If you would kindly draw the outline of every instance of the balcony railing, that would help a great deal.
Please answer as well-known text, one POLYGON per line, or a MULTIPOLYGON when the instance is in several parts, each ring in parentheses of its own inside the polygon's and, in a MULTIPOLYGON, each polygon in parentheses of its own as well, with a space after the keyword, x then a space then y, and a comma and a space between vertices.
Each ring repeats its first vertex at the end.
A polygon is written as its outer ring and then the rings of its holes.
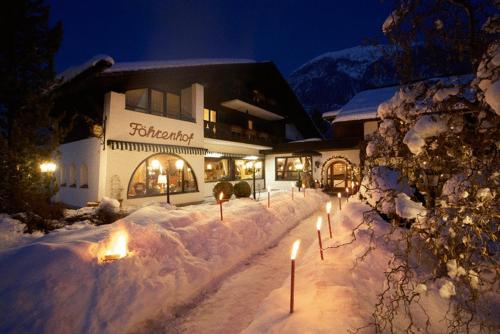
POLYGON ((209 138, 218 139, 231 141, 248 143, 262 145, 271 145, 283 142, 283 138, 277 137, 265 132, 247 129, 237 125, 232 125, 223 123, 205 122, 204 123, 204 137, 209 138))

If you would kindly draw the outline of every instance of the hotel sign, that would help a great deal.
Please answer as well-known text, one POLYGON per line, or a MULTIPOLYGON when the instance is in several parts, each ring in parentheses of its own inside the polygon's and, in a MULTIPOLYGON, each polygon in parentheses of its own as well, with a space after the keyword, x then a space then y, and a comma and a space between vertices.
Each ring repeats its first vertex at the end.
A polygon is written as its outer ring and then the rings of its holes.
POLYGON ((140 123, 132 122, 128 124, 132 130, 128 133, 132 136, 137 136, 141 137, 161 139, 169 141, 175 141, 187 143, 189 146, 194 137, 194 133, 185 133, 181 130, 177 131, 166 131, 155 129, 154 125, 148 127, 140 123))

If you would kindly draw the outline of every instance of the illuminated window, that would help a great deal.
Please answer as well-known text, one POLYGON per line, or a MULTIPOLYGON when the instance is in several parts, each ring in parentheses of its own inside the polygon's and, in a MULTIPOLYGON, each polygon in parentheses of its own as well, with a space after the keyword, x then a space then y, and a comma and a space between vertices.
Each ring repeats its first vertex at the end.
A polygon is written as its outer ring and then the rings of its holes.
POLYGON ((204 121, 211 122, 216 122, 216 116, 217 112, 215 110, 211 110, 206 108, 204 108, 204 121))
POLYGON ((230 176, 229 159, 205 158, 205 182, 212 182, 226 180, 230 180, 231 178, 230 176))
POLYGON ((234 162, 234 168, 235 180, 239 180, 252 179, 253 177, 253 166, 255 166, 255 177, 260 179, 264 176, 263 170, 264 162, 261 160, 254 160, 250 164, 248 160, 236 159, 234 162))
POLYGON ((171 194, 194 192, 198 191, 197 180, 191 167, 186 161, 175 155, 165 154, 156 154, 141 162, 134 172, 129 183, 128 190, 128 198, 133 198, 155 196, 166 195, 168 186, 171 194), (177 162, 182 160, 182 163, 177 162))
POLYGON ((312 172, 312 156, 298 156, 296 157, 279 157, 275 159, 275 170, 276 180, 297 180, 299 176, 299 172, 309 173, 312 172))
POLYGON ((248 120, 248 128, 249 130, 253 130, 253 121, 252 120, 248 120))

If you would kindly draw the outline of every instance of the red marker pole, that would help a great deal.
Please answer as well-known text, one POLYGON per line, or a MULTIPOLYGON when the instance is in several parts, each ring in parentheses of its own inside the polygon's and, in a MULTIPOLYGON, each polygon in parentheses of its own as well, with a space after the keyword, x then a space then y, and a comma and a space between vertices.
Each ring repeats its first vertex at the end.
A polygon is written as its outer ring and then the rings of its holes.
POLYGON ((320 217, 318 217, 316 226, 317 230, 319 246, 321 260, 323 261, 324 260, 322 244, 321 235, 320 229, 321 231, 322 218, 320 217))
POLYGON ((291 256, 291 276, 290 297, 290 314, 294 312, 294 295, 295 275, 295 261, 300 244, 300 240, 296 240, 293 245, 292 247, 291 256))
POLYGON ((331 227, 330 214, 332 206, 332 204, 330 200, 326 205, 326 209, 328 222, 330 238, 332 238, 332 231, 331 227))
POLYGON ((222 207, 223 201, 223 192, 221 192, 219 196, 220 213, 220 219, 222 223, 223 220, 223 211, 222 207))

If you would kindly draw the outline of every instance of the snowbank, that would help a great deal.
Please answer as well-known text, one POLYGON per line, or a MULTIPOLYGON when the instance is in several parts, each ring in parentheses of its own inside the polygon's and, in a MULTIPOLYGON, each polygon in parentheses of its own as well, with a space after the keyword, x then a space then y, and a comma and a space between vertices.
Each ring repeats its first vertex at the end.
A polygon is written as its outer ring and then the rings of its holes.
MULTIPOLYGON (((377 299, 377 294, 383 290, 384 272, 391 255, 390 245, 382 236, 388 232, 389 225, 376 216, 373 226, 375 249, 362 261, 355 266, 356 258, 363 254, 369 246, 371 232, 365 226, 356 233, 356 241, 348 245, 325 251, 325 261, 320 261, 317 243, 313 243, 307 250, 298 252, 295 287, 295 309, 293 314, 289 314, 290 278, 286 279, 281 287, 273 291, 262 304, 254 320, 243 333, 345 333, 367 325, 373 321, 372 316, 377 299)), ((324 233, 324 247, 346 243, 352 239, 351 232, 363 220, 363 213, 371 209, 368 205, 357 202, 350 201, 341 212, 333 217, 333 241, 324 233)), ((420 294, 420 301, 426 308, 432 322, 429 332, 442 333, 447 332, 445 322, 439 322, 447 312, 448 300, 439 297, 439 286, 428 286, 419 283, 414 290, 420 294)), ((419 308, 413 308, 414 320, 420 328, 425 329, 425 318, 419 308)), ((405 332, 407 322, 402 318, 395 318, 395 332, 405 332)), ((374 328, 370 327, 360 332, 374 332, 374 328)))
POLYGON ((300 221, 324 205, 327 195, 309 189, 305 199, 298 195, 293 202, 288 193, 273 194, 270 210, 265 204, 247 199, 233 200, 224 204, 224 222, 219 221, 219 206, 208 204, 175 209, 158 206, 147 206, 136 211, 127 217, 113 224, 96 227, 85 225, 75 230, 64 230, 46 235, 27 245, 0 252, 0 272, 9 274, 0 275, 0 313, 4 316, 0 326, 0 332, 34 332, 49 333, 90 332, 108 333, 133 331, 150 318, 159 316, 170 317, 178 308, 192 301, 203 292, 211 288, 226 274, 241 264, 252 255, 271 245, 281 236, 300 221), (99 248, 109 237, 112 232, 123 227, 128 231, 130 256, 110 263, 98 264, 96 257, 99 248))
POLYGON ((24 233, 25 225, 21 222, 19 220, 13 219, 7 214, 0 214, 0 250, 4 249, 18 246, 32 241, 44 235, 42 232, 35 232, 31 234, 24 233))

